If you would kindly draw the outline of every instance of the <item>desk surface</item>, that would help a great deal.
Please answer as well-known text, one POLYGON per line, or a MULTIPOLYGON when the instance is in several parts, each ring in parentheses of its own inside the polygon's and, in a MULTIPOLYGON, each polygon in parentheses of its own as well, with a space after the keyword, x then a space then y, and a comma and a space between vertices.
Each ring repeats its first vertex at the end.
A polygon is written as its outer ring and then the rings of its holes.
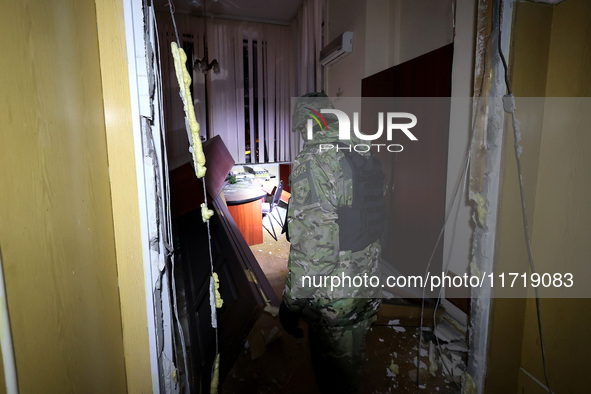
POLYGON ((258 184, 254 184, 247 181, 241 181, 234 184, 227 184, 222 188, 227 204, 230 205, 236 205, 251 202, 265 197, 268 193, 258 184))

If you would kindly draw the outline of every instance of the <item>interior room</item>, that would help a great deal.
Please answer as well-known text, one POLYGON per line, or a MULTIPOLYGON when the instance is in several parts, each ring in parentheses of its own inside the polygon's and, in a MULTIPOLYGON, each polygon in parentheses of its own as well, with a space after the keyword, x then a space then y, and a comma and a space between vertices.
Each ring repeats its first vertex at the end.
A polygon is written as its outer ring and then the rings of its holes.
POLYGON ((274 393, 321 392, 306 318, 298 320, 304 336, 292 337, 278 317, 294 256, 286 230, 296 215, 288 204, 301 197, 292 173, 313 127, 329 129, 323 116, 309 108, 308 129, 293 130, 296 99, 309 92, 323 92, 352 122, 349 133, 362 140, 352 151, 378 156, 382 166, 385 228, 380 237, 380 282, 393 278, 423 281, 425 285, 381 286, 375 320, 367 332, 359 391, 364 393, 415 392, 438 393, 587 393, 586 369, 591 340, 582 332, 591 320, 590 264, 591 209, 585 198, 591 192, 589 115, 591 111, 591 1, 585 0, 192 0, 26 1, 7 3, 0 15, 1 44, 0 73, 0 183, 3 197, 0 206, 0 393, 37 392, 274 393), (414 124, 393 124, 394 116, 414 116, 414 124))

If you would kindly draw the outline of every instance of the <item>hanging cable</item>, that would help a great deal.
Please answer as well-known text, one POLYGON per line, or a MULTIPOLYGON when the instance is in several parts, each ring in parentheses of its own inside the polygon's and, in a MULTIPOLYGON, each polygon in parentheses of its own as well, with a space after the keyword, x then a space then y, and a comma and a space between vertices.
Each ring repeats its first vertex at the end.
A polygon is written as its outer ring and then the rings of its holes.
MULTIPOLYGON (((206 167, 202 167, 203 174, 201 176, 204 198, 204 202, 202 206, 202 215, 207 227, 209 257, 210 263, 210 291, 211 321, 215 336, 215 351, 216 357, 213 363, 210 377, 211 387, 211 392, 217 392, 217 387, 218 382, 219 360, 219 341, 217 321, 217 316, 216 303, 214 298, 216 293, 214 281, 215 273, 214 274, 211 240, 211 232, 209 220, 205 218, 204 213, 207 209, 207 192, 204 175, 206 167)), ((178 51, 182 51, 178 31, 176 25, 172 1, 169 1, 168 5, 173 23, 173 26, 177 40, 178 51)), ((196 160, 195 151, 197 148, 189 126, 189 114, 186 112, 186 121, 189 140, 192 149, 194 160, 196 160)), ((185 84, 179 79, 179 85, 182 99, 184 100, 191 96, 185 92, 185 84)), ((193 106, 189 103, 185 103, 186 111, 193 106)), ((199 165, 196 161, 196 166, 195 170, 198 176, 199 165)))
MULTIPOLYGON (((463 171, 463 176, 458 178, 452 200, 449 206, 445 220, 427 265, 424 276, 425 278, 430 267, 435 251, 437 248, 454 206, 462 180, 464 180, 464 194, 466 190, 468 175, 468 171, 470 164, 471 152, 469 148, 464 158, 463 171)), ((476 127, 476 122, 485 79, 486 77, 487 64, 485 60, 483 63, 483 70, 474 111, 472 118, 472 123, 468 140, 472 141, 474 137, 474 131, 476 127)), ((422 335, 424 319, 424 311, 425 287, 423 287, 421 302, 420 324, 419 335, 419 340, 417 348, 417 360, 419 360, 420 352, 422 345, 422 335)), ((437 299, 433 314, 433 320, 434 324, 433 329, 435 331, 437 327, 436 315, 444 289, 444 284, 442 284, 437 299)), ((452 373, 447 368, 442 360, 442 364, 448 376, 457 388, 461 389, 453 377, 452 373)), ((491 34, 489 34, 484 45, 483 59, 486 60, 491 34)), ((420 382, 419 370, 417 367, 416 384, 417 390, 419 390, 420 382)), ((441 358, 443 353, 437 337, 436 336, 438 349, 441 358)))
MULTIPOLYGON (((514 134, 514 145, 518 171, 522 211, 527 250, 530 267, 532 274, 537 273, 535 267, 530 235, 525 197, 523 177, 521 162, 520 158, 523 149, 520 144, 521 138, 521 134, 519 124, 515 116, 515 100, 511 90, 508 75, 508 67, 502 49, 501 39, 502 29, 502 20, 503 0, 501 0, 499 8, 498 43, 498 51, 501 58, 504 71, 505 82, 508 94, 503 97, 503 106, 505 111, 511 115, 512 123, 514 134)), ((549 383, 546 354, 545 349, 539 292, 538 287, 534 287, 538 328, 540 339, 540 344, 545 382, 548 392, 552 393, 549 383)))
MULTIPOLYGON (((463 176, 458 179, 458 181, 452 200, 452 202, 448 211, 434 247, 430 256, 425 272, 424 277, 426 278, 434 256, 442 237, 449 218, 451 214, 454 203, 459 191, 459 187, 462 183, 463 176)), ((420 383, 419 367, 420 363, 420 353, 422 346, 422 333, 424 325, 424 316, 425 298, 426 284, 423 285, 421 300, 421 308, 419 332, 418 334, 419 340, 417 348, 417 367, 416 380, 417 390, 419 389, 420 383)), ((469 168, 470 158, 471 156, 469 151, 464 160, 464 164, 462 168, 466 169, 462 172, 467 175, 467 169, 469 168)), ((458 388, 460 388, 453 378, 451 372, 447 370, 447 366, 442 362, 443 365, 451 380, 456 386, 458 388)), ((438 298, 434 312, 434 331, 436 328, 436 322, 435 315, 439 302, 438 298)), ((440 293, 439 297, 441 297, 441 289, 440 293)))
POLYGON ((165 183, 165 214, 166 234, 165 245, 167 249, 167 255, 170 259, 171 264, 170 270, 173 298, 173 311, 181 344, 185 377, 185 383, 187 388, 187 392, 190 392, 190 382, 188 372, 188 362, 185 339, 183 329, 179 317, 177 296, 175 274, 175 260, 172 237, 172 224, 170 204, 170 189, 168 161, 164 119, 163 116, 164 111, 163 106, 163 90, 161 74, 161 58, 159 36, 157 22, 154 10, 154 7, 150 7, 152 21, 155 31, 156 44, 154 51, 158 66, 154 68, 155 74, 156 87, 158 94, 159 122, 161 137, 163 148, 164 177, 165 183))
POLYGON ((168 4, 170 13, 171 15, 173 26, 176 38, 176 41, 180 49, 181 45, 180 39, 179 37, 175 19, 174 15, 175 11, 173 2, 171 1, 173 0, 169 0, 168 4))

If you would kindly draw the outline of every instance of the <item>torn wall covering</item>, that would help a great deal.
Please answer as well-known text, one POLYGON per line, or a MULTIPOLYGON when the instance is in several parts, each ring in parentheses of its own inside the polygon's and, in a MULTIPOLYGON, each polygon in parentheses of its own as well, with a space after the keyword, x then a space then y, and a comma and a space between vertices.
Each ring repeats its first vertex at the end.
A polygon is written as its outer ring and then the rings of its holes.
POLYGON ((167 161, 163 147, 165 143, 162 137, 161 88, 158 75, 159 63, 157 48, 154 12, 143 0, 131 0, 131 23, 133 27, 133 38, 128 37, 128 51, 135 51, 134 55, 135 63, 136 85, 139 107, 140 141, 134 142, 141 145, 143 169, 138 168, 138 172, 143 172, 143 196, 140 188, 140 207, 145 218, 143 237, 144 250, 149 249, 149 255, 144 254, 148 311, 148 330, 150 334, 150 351, 151 355, 153 388, 154 392, 173 393, 181 392, 178 380, 178 362, 175 358, 174 339, 173 297, 171 288, 172 242, 168 196, 167 161))
MULTIPOLYGON (((470 180, 469 196, 474 206, 473 220, 475 224, 472 248, 472 261, 469 267, 473 273, 487 274, 493 272, 495 253, 495 245, 501 171, 501 157, 503 142, 504 115, 502 97, 505 93, 504 72, 497 48, 501 47, 507 53, 511 24, 511 16, 514 0, 508 0, 503 3, 493 0, 479 0, 477 18, 477 35, 474 86, 474 123, 473 138, 471 143, 470 180)), ((470 350, 463 390, 469 393, 483 393, 487 367, 489 323, 492 290, 489 284, 482 287, 471 289, 471 310, 469 334, 470 350)))

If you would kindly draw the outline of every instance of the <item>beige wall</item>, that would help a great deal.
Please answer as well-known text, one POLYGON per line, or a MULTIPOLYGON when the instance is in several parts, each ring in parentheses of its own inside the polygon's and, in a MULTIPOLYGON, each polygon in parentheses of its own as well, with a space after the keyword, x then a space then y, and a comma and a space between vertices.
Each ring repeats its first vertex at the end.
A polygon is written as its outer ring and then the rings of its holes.
POLYGON ((116 262, 113 220, 97 36, 97 22, 94 1, 59 0, 50 2, 23 1, 4 3, 0 17, 0 98, 0 167, 1 171, 0 238, 19 385, 22 393, 55 392, 127 392, 116 262))
MULTIPOLYGON (((591 158, 585 151, 591 142, 587 126, 591 120, 588 109, 548 100, 517 100, 517 116, 521 123, 523 152, 522 160, 526 197, 536 267, 539 272, 573 272, 576 278, 590 278, 588 257, 591 253, 589 219, 591 212, 586 197, 591 191, 591 180, 588 174, 591 158)), ((554 7, 530 3, 518 3, 513 36, 513 87, 516 96, 591 97, 591 46, 587 38, 591 19, 591 3, 584 0, 568 0, 554 7)), ((544 391, 527 373, 544 382, 537 323, 535 301, 531 299, 494 300, 493 305, 487 392, 516 392, 535 393, 544 391)), ((587 335, 580 335, 580 328, 591 324, 591 304, 588 299, 542 299, 541 303, 550 385, 555 392, 580 392, 586 385, 586 361, 591 342, 587 335)), ((512 129, 506 127, 504 171, 499 232, 497 270, 529 272, 524 240, 512 129)))
MULTIPOLYGON (((591 252, 591 228, 589 221, 591 210, 587 196, 591 195, 591 178, 589 174, 591 158, 587 150, 591 145, 589 105, 574 107, 565 102, 560 106, 549 100, 545 105, 533 219, 532 240, 538 270, 550 272, 557 271, 572 272, 580 282, 591 277, 591 267, 588 263, 591 252)), ((591 43, 588 38, 591 27, 591 2, 584 0, 568 0, 554 7, 549 55, 546 97, 591 97, 591 43)), ((591 322, 591 299, 554 299, 542 301, 542 314, 551 388, 557 392, 577 392, 588 385, 586 362, 591 344, 591 340, 588 335, 580 335, 580 327, 587 327, 591 322)), ((533 300, 528 300, 526 307, 523 341, 522 367, 542 382, 543 376, 538 341, 535 305, 533 300)), ((520 374, 520 387, 529 387, 531 378, 520 374)))
MULTIPOLYGON (((326 0, 326 31, 327 43, 345 31, 353 31, 354 37, 353 52, 327 68, 325 75, 325 90, 329 96, 336 97, 339 91, 346 97, 361 97, 361 79, 446 45, 453 41, 453 31, 452 24, 453 16, 451 0, 433 2, 429 0, 326 0)), ((460 6, 470 6, 470 0, 459 0, 460 6)))
MULTIPOLYGON (((445 1, 415 0, 367 0, 363 1, 341 0, 327 0, 327 31, 329 40, 346 31, 354 31, 354 52, 325 70, 325 89, 329 96, 336 97, 338 92, 347 97, 359 97, 361 93, 361 79, 454 42, 454 59, 452 79, 452 96, 456 98, 451 108, 448 153, 447 198, 450 202, 459 176, 463 171, 462 165, 467 151, 471 124, 471 107, 474 49, 475 12, 476 2, 472 0, 445 1), (452 3, 456 5, 455 38, 453 28, 454 16, 452 3)), ((449 269, 458 274, 467 272, 471 242, 471 207, 462 199, 455 206, 444 237, 444 264, 449 264, 449 269)), ((446 302, 444 306, 459 320, 465 323, 465 314, 446 302)))
POLYGON ((325 42, 329 43, 345 31, 353 31, 353 51, 344 58, 326 68, 325 77, 325 91, 329 96, 334 97, 341 95, 345 97, 361 97, 361 79, 365 77, 365 61, 366 9, 366 1, 340 0, 327 0, 326 5, 325 42))
MULTIPOLYGON (((424 0, 396 0, 391 2, 390 8, 391 22, 395 27, 393 34, 394 40, 389 40, 389 49, 391 53, 391 66, 399 64, 429 52, 453 42, 453 2, 449 0, 438 1, 424 0)), ((458 0, 458 8, 468 6, 467 0, 458 0)))

